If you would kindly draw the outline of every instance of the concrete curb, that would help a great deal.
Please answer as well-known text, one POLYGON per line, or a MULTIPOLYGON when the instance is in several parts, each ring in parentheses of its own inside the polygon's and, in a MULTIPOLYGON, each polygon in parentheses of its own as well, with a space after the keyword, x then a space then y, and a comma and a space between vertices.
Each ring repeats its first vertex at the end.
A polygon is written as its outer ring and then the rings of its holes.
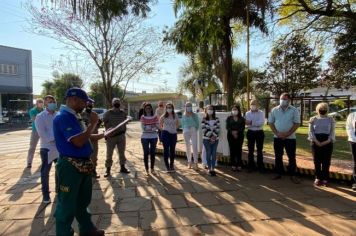
MULTIPOLYGON (((330 176, 329 176, 331 179, 347 181, 351 181, 352 177, 352 175, 351 174, 347 174, 335 172, 330 171, 330 176)), ((304 168, 297 167, 297 173, 308 176, 315 176, 315 172, 314 169, 304 168)), ((219 163, 224 164, 228 164, 229 162, 229 156, 217 156, 219 163)), ((270 163, 264 163, 265 168, 270 170, 274 170, 274 164, 270 163)), ((176 156, 181 157, 186 157, 186 152, 184 151, 176 151, 176 156)), ((156 153, 159 154, 163 154, 163 148, 156 148, 156 153)), ((247 164, 247 160, 243 160, 243 164, 245 165, 247 164)), ((287 171, 287 167, 285 164, 284 167, 285 171, 287 171)))

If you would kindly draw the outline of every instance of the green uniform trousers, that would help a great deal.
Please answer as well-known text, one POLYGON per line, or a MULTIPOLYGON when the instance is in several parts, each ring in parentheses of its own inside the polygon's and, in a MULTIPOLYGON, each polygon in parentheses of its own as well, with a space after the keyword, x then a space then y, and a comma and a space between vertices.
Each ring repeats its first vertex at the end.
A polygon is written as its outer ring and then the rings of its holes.
POLYGON ((71 226, 75 216, 79 224, 79 229, 80 233, 86 233, 96 228, 92 222, 90 213, 88 213, 87 208, 91 202, 92 192, 92 179, 91 175, 80 173, 73 165, 68 162, 66 158, 59 158, 56 166, 58 179, 58 195, 57 204, 55 212, 56 224, 56 236, 72 236, 74 232, 71 226))
POLYGON ((109 137, 106 141, 107 150, 105 166, 107 168, 111 168, 113 163, 113 152, 116 147, 119 155, 119 161, 120 165, 125 165, 126 161, 125 153, 126 145, 126 138, 125 134, 121 134, 113 137, 109 137))

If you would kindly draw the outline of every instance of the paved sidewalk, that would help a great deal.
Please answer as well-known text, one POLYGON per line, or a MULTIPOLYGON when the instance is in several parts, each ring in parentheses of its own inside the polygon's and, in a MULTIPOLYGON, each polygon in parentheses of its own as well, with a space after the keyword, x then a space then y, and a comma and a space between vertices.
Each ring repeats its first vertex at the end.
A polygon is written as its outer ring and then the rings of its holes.
MULTIPOLYGON (((312 179, 304 179, 300 185, 293 184, 287 176, 277 181, 271 181, 272 174, 265 174, 240 172, 236 173, 223 166, 219 167, 216 177, 209 177, 203 169, 196 171, 186 168, 185 158, 177 158, 176 163, 177 173, 169 174, 164 171, 164 165, 161 155, 156 158, 157 175, 145 176, 144 171, 141 145, 139 140, 128 137, 127 157, 131 174, 127 175, 116 174, 110 179, 101 178, 94 182, 93 199, 90 207, 95 225, 106 230, 106 235, 272 235, 356 235, 356 194, 347 186, 331 183, 329 187, 314 188, 312 179)), ((41 204, 40 179, 39 171, 40 159, 37 153, 33 167, 29 170, 23 168, 26 152, 9 154, 0 156, 0 235, 16 236, 35 235, 55 235, 53 214, 56 203, 45 206, 41 204)), ((99 174, 104 175, 105 145, 101 140, 99 152, 99 174)), ((54 171, 51 171, 51 189, 54 189, 54 171)), ((114 166, 113 172, 118 173, 118 166, 114 166)), ((55 195, 51 194, 53 200, 55 195)))

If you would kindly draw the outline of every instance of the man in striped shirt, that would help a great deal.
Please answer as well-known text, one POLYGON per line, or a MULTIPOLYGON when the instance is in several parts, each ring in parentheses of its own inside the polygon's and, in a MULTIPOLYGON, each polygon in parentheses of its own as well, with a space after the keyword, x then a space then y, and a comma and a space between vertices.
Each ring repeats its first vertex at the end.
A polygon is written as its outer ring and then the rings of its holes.
MULTIPOLYGON (((126 139, 125 135, 126 131, 126 125, 123 125, 109 135, 106 140, 107 151, 105 164, 106 168, 106 173, 104 177, 111 177, 111 169, 113 161, 112 159, 114 148, 117 147, 119 155, 120 169, 120 173, 124 173, 126 174, 131 172, 126 169, 125 165, 126 161, 125 153, 126 145, 126 139)), ((106 130, 114 127, 126 120, 127 114, 122 110, 120 108, 121 103, 119 98, 113 98, 112 103, 112 109, 110 109, 104 114, 103 119, 104 125, 106 130)))

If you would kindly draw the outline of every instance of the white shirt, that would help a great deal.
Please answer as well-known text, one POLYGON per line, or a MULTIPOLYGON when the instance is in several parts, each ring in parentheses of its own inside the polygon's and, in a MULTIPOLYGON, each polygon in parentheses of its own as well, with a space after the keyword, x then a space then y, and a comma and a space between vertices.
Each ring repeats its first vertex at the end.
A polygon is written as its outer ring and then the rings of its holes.
POLYGON ((36 129, 40 138, 40 144, 41 148, 45 148, 49 150, 48 155, 48 163, 52 162, 55 159, 59 156, 55 143, 54 135, 53 130, 53 121, 56 115, 56 112, 52 113, 54 114, 49 113, 46 109, 36 116, 35 122, 36 128, 36 129))
POLYGON ((348 141, 356 143, 356 137, 355 133, 356 129, 356 112, 353 112, 348 115, 346 123, 346 130, 348 137, 348 141))
POLYGON ((263 130, 263 126, 265 122, 264 114, 263 111, 260 110, 254 111, 251 110, 247 112, 245 118, 247 121, 251 121, 253 122, 249 125, 247 125, 248 129, 251 130, 255 130, 253 131, 259 130, 263 130))

